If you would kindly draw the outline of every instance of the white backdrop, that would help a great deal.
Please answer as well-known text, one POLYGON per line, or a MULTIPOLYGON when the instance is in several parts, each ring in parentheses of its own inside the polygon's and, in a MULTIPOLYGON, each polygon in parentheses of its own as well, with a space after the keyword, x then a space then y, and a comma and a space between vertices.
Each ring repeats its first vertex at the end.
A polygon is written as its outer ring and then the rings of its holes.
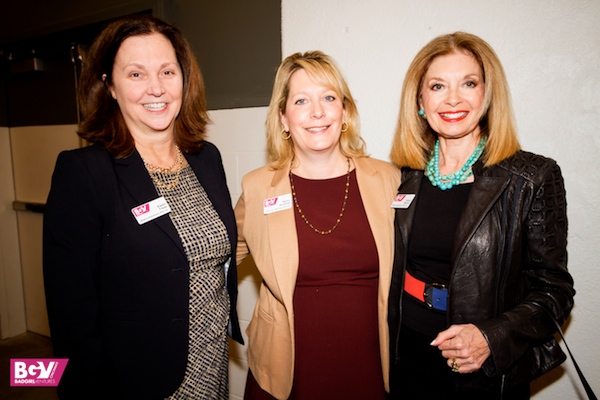
MULTIPOLYGON (((511 88, 521 142, 524 149, 554 158, 562 168, 566 183, 569 221, 569 268, 575 279, 576 304, 566 331, 567 341, 595 390, 600 393, 600 348, 597 337, 600 325, 597 308, 600 303, 600 268, 596 268, 600 255, 600 210, 598 206, 600 195, 600 151, 600 2, 596 0, 511 0, 507 1, 481 0, 370 0, 282 0, 282 48, 284 57, 294 52, 319 49, 335 57, 344 72, 359 108, 363 135, 373 157, 387 159, 399 105, 399 96, 405 71, 418 50, 436 35, 462 30, 478 35, 490 43, 503 62, 511 88)), ((555 372, 551 378, 557 381, 537 391, 533 399, 578 399, 577 374, 568 361, 563 370, 555 372)))

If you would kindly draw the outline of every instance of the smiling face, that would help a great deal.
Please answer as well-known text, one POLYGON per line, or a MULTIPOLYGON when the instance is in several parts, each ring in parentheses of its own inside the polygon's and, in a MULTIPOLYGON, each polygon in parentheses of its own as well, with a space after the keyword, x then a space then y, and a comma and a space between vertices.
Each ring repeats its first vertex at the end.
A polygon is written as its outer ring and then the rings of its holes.
POLYGON ((430 127, 437 133, 439 137, 449 139, 460 138, 471 135, 477 138, 480 134, 479 122, 483 112, 485 86, 482 70, 475 58, 470 53, 456 52, 446 55, 437 57, 433 61, 423 79, 419 104, 424 111, 430 127))
POLYGON ((285 114, 281 114, 281 121, 285 130, 290 132, 293 141, 296 154, 301 158, 306 155, 331 153, 339 150, 339 142, 343 120, 345 113, 342 100, 336 91, 318 84, 313 81, 304 69, 299 69, 292 74, 289 80, 289 90, 285 114))
POLYGON ((148 133, 163 132, 172 133, 175 120, 181 108, 183 87, 183 76, 173 46, 165 36, 157 33, 146 35, 129 37, 123 41, 117 53, 113 67, 112 83, 109 90, 118 103, 126 124, 135 140, 148 133))

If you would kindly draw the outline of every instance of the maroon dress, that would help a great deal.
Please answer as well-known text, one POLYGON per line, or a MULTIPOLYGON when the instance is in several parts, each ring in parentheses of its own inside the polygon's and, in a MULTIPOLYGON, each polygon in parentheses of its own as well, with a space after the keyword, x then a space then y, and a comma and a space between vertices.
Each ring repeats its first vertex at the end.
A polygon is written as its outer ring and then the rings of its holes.
MULTIPOLYGON (((371 399, 385 399, 379 347, 377 299, 379 268, 377 250, 357 186, 355 170, 350 177, 349 194, 345 212, 338 227, 330 235, 321 235, 308 226, 295 209, 299 251, 299 268, 294 298, 295 344, 295 372, 293 388, 290 399, 371 399)), ((322 180, 309 180, 294 176, 297 198, 303 213, 313 226, 326 231, 333 227, 342 207, 346 179, 345 175, 337 178, 322 180)), ((260 395, 253 377, 249 374, 245 399, 273 398, 262 392, 266 397, 260 395)))

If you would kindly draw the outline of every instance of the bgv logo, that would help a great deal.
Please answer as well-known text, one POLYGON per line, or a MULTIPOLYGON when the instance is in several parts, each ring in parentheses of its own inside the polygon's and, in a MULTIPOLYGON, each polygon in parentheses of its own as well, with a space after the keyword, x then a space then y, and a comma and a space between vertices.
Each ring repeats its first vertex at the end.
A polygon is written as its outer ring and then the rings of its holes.
POLYGON ((57 386, 64 372, 68 359, 39 358, 37 359, 30 358, 28 359, 10 359, 10 370, 11 368, 10 386, 57 386))
POLYGON ((138 217, 150 211, 150 207, 149 203, 146 203, 146 204, 133 208, 132 211, 135 216, 138 217))
POLYGON ((277 205, 278 197, 273 197, 275 198, 272 198, 264 200, 264 207, 269 207, 277 205))

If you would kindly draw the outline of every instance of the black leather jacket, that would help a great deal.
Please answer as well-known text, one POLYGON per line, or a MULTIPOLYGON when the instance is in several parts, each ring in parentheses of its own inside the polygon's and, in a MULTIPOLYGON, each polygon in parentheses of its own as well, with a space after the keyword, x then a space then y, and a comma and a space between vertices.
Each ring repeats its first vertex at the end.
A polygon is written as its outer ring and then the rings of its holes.
MULTIPOLYGON (((563 324, 573 306, 573 280, 567 270, 567 221, 565 192, 560 168, 553 160, 527 152, 520 151, 511 157, 493 166, 485 168, 480 160, 473 167, 475 180, 457 230, 452 253, 448 308, 448 325, 473 323, 481 330, 489 345, 491 354, 479 372, 459 376, 459 385, 477 388, 498 386, 500 390, 537 377, 563 362, 565 357, 553 336, 556 328, 545 309, 550 311, 559 324, 563 324)), ((422 170, 403 169, 399 194, 418 194, 408 209, 397 209, 395 228, 396 232, 395 257, 389 304, 390 345, 392 368, 398 360, 397 343, 402 314, 401 301, 406 260, 406 248, 410 237, 421 179, 426 179, 422 170)))

